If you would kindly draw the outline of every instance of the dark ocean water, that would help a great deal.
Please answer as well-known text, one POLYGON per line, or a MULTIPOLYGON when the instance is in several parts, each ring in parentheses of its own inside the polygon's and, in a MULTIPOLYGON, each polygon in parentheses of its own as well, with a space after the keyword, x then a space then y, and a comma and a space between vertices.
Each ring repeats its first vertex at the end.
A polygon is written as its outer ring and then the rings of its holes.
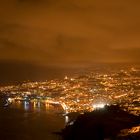
POLYGON ((45 111, 44 109, 34 110, 31 109, 25 110, 21 107, 18 106, 17 109, 14 105, 14 107, 6 107, 0 108, 0 140, 59 140, 60 138, 60 137, 54 134, 53 133, 53 132, 57 132, 61 130, 64 126, 64 119, 62 115, 52 110, 45 111))

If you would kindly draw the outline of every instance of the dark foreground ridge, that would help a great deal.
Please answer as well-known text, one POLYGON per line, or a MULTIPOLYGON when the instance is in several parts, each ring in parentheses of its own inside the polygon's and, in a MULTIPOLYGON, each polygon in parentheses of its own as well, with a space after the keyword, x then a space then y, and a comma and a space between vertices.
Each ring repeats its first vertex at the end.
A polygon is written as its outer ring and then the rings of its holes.
POLYGON ((92 112, 86 113, 78 116, 77 118, 71 126, 71 122, 62 130, 62 134, 63 140, 106 140, 104 139, 113 140, 140 140, 140 135, 138 131, 138 133, 134 135, 130 135, 123 137, 118 135, 122 129, 127 129, 131 128, 140 124, 140 117, 128 113, 128 112, 121 110, 119 106, 107 106, 103 109, 99 109, 92 112))

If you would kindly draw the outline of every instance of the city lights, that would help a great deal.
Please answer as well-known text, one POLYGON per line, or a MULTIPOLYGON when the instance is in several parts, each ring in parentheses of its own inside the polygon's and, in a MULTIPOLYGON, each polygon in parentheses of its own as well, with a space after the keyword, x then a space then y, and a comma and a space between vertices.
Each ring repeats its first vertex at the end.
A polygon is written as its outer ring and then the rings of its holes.
POLYGON ((115 73, 115 72, 109 74, 95 73, 91 73, 80 76, 71 77, 65 76, 63 80, 53 80, 42 82, 30 82, 21 84, 16 86, 12 86, 0 87, 0 93, 7 96, 7 101, 6 105, 11 104, 24 102, 24 107, 26 110, 30 107, 34 106, 34 108, 43 106, 47 107, 51 105, 56 107, 57 106, 62 109, 65 114, 72 112, 79 112, 92 111, 96 109, 104 108, 105 105, 118 104, 125 110, 136 115, 140 115, 140 104, 139 106, 140 98, 140 74, 139 76, 140 71, 137 69, 131 68, 127 70, 122 70, 115 73))
POLYGON ((101 103, 99 104, 93 104, 93 107, 94 109, 103 108, 105 107, 105 104, 101 103))

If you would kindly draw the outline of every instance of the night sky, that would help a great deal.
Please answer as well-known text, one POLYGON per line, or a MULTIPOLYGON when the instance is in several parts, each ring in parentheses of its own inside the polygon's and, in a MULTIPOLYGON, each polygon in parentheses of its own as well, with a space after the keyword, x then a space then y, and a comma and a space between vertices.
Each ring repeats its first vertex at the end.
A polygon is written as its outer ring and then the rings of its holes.
POLYGON ((78 66, 99 63, 140 63, 140 1, 138 0, 74 0, 0 0, 0 69, 1 67, 0 73, 1 81, 4 80, 8 81, 10 76, 17 77, 16 75, 19 75, 17 79, 24 73, 23 75, 32 75, 32 71, 40 71, 41 67, 58 66, 78 66), (18 73, 18 69, 20 69, 20 74, 18 73))

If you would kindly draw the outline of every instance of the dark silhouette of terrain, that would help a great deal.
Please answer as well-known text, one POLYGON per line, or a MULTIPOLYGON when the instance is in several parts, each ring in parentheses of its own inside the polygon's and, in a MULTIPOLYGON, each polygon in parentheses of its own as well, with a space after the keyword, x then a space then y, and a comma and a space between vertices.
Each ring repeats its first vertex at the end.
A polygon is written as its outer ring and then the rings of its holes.
POLYGON ((69 125, 70 123, 63 129, 61 135, 62 133, 63 140, 103 140, 107 138, 109 138, 109 140, 140 140, 140 135, 135 136, 123 137, 118 138, 117 136, 120 132, 120 130, 124 129, 128 129, 132 127, 137 126, 140 124, 140 117, 128 113, 128 112, 121 110, 119 106, 107 106, 103 109, 99 109, 92 112, 86 113, 78 116, 74 123, 71 125, 69 125))

